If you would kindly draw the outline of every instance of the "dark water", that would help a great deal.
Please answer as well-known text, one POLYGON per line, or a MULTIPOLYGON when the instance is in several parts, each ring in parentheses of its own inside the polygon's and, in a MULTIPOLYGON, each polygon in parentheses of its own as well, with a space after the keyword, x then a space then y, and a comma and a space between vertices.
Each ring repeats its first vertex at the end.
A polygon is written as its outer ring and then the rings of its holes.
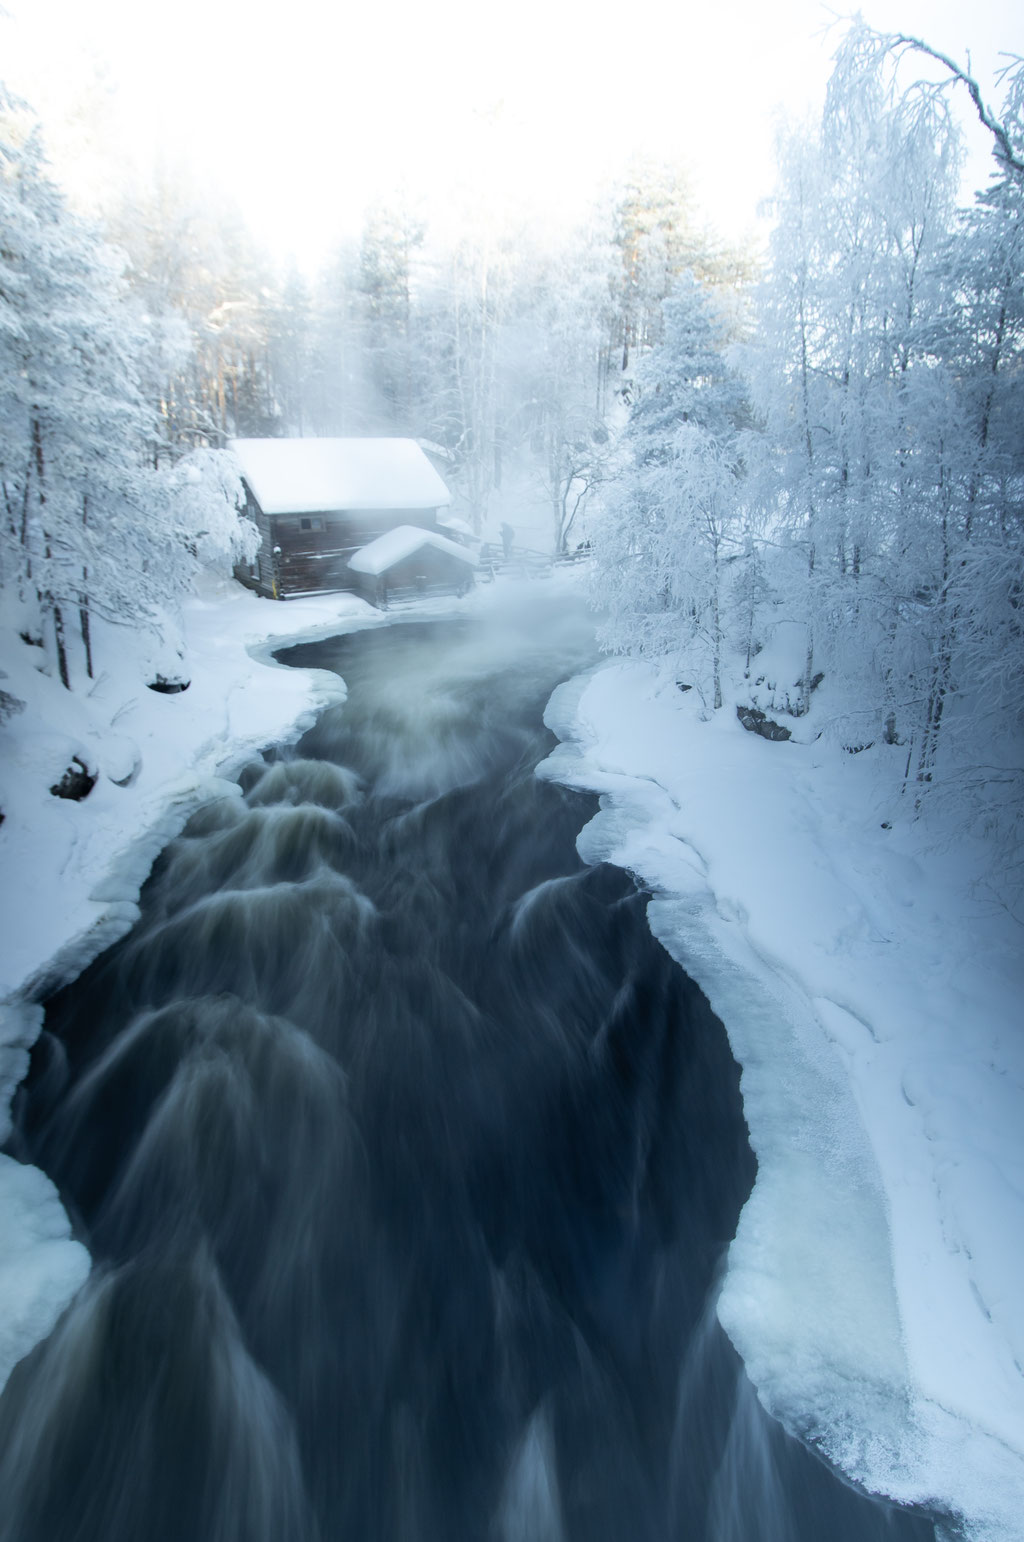
POLYGON ((714 1283, 754 1174, 727 1037, 700 994, 649 935, 644 898, 617 869, 581 867, 573 839, 595 804, 533 777, 550 744, 539 715, 553 684, 588 660, 587 630, 570 615, 518 637, 465 624, 407 625, 289 651, 289 662, 339 669, 352 689, 347 706, 327 713, 291 756, 249 768, 244 799, 205 809, 158 862, 134 933, 54 1001, 17 1110, 16 1152, 50 1172, 96 1262, 91 1280, 49 1340, 17 1368, 0 1403, 0 1538, 29 1542, 613 1542, 926 1542, 933 1528, 857 1496, 765 1418, 713 1316, 714 1283))

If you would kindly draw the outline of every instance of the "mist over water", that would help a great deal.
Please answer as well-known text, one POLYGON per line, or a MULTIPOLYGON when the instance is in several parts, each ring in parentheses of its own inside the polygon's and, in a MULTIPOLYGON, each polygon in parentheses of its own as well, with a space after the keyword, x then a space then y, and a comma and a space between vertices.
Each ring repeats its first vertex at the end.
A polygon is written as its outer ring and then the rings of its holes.
POLYGON ((206 807, 156 864, 137 929, 53 1002, 17 1111, 16 1154, 51 1173, 96 1263, 91 1279, 52 1335, 16 1369, 0 1402, 0 1536, 8 1542, 563 1542, 926 1542, 932 1526, 855 1495, 764 1415, 713 1315, 716 1280, 754 1173, 727 1036, 699 992, 649 935, 644 897, 621 871, 581 866, 573 842, 596 802, 533 777, 552 742, 540 719, 552 686, 593 659, 587 619, 562 602, 513 629, 470 622, 410 623, 289 650, 287 662, 339 670, 351 691, 291 752, 250 766, 243 797, 206 807))

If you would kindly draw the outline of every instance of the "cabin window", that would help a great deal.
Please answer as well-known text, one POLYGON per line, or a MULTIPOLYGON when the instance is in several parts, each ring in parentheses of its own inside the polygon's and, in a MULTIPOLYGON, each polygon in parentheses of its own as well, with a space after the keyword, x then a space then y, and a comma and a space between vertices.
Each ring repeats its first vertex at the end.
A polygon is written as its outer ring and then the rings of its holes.
POLYGON ((324 528, 322 518, 316 517, 302 517, 300 520, 300 529, 304 531, 320 531, 324 528))

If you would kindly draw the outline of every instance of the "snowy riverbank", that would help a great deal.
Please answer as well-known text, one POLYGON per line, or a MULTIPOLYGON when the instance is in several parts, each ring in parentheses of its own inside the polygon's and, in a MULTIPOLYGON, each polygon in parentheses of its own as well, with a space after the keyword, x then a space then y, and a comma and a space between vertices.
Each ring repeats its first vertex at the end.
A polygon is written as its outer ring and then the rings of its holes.
POLYGON ((580 836, 583 856, 629 867, 657 892, 649 916, 659 939, 705 990, 726 1025, 743 1073, 741 1090, 760 1172, 731 1253, 719 1312, 767 1406, 870 1489, 965 1516, 971 1542, 1018 1538, 1024 1491, 1024 1319, 1019 1300, 1024 1268, 1024 1048, 1020 1036, 1021 928, 983 896, 985 849, 965 840, 940 846, 924 824, 888 828, 873 751, 853 757, 825 737, 810 744, 770 743, 742 729, 730 707, 701 722, 700 702, 644 665, 618 661, 556 691, 546 719, 563 741, 541 773, 603 794, 602 811, 580 836))
MULTIPOLYGON (((43 1021, 42 997, 74 978, 136 922, 138 894, 156 857, 200 805, 216 797, 241 797, 234 775, 259 750, 295 740, 327 705, 345 698, 345 686, 334 674, 277 666, 271 654, 283 645, 396 620, 352 595, 338 594, 279 603, 257 598, 231 581, 208 578, 184 611, 182 674, 191 680, 187 691, 168 695, 146 689, 155 669, 138 638, 121 628, 94 627, 95 679, 88 689, 69 693, 46 668, 45 654, 7 631, 0 648, 2 690, 24 706, 0 724, 0 864, 3 880, 0 920, 0 1142, 9 1134, 9 1105, 43 1021), (98 779, 81 802, 54 797, 50 791, 76 756, 98 779)), ((51 1182, 39 1171, 0 1154, 0 1389, 17 1361, 48 1332, 89 1271, 87 1250, 71 1238, 70 1225, 51 1182)), ((458 616, 501 607, 507 593, 515 610, 519 582, 482 585, 464 599, 440 598, 417 606, 418 616, 458 616)), ((578 588, 578 575, 568 570, 547 579, 545 593, 578 588)))
MULTIPOLYGON (((729 706, 704 723, 698 700, 639 664, 614 662, 559 688, 547 717, 562 741, 541 773, 601 791, 604 807, 579 840, 586 858, 608 858, 636 872, 658 892, 649 914, 657 935, 711 997, 742 1064, 745 1105, 760 1177, 732 1251, 720 1313, 767 1405, 871 1488, 967 1515, 972 1542, 1010 1542, 1024 1497, 1024 1335, 1018 1285, 1024 1274, 1024 1146, 1019 1131, 1024 1055, 1019 1039, 1020 930, 980 889, 985 849, 964 841, 938 846, 926 825, 887 828, 874 750, 852 757, 831 739, 774 745, 742 730, 729 706)), ((131 657, 103 656, 92 694, 72 697, 35 668, 32 648, 3 659, 4 688, 27 705, 3 727, 0 851, 5 876, 0 978, 5 999, 0 1065, 8 1093, 23 1073, 43 991, 72 977, 131 924, 150 862, 201 801, 239 794, 229 778, 259 748, 291 739, 345 689, 336 677, 274 666, 269 653, 282 643, 391 620, 347 596, 274 605, 223 584, 192 602, 185 622, 193 683, 179 696, 150 693, 131 657), (53 798, 47 789, 75 753, 101 774, 82 804, 53 798)), ((0 1378, 50 1327, 89 1269, 50 1183, 40 1172, 0 1157, 0 1378)), ((502 584, 462 602, 439 602, 430 614, 464 614, 500 605, 502 584)))
MULTIPOLYGON (((278 667, 269 655, 276 645, 361 625, 380 625, 386 618, 354 596, 338 594, 281 605, 258 599, 232 583, 211 580, 186 608, 184 630, 187 691, 170 695, 149 691, 137 640, 120 629, 96 629, 96 678, 88 692, 68 693, 52 675, 42 672, 43 652, 14 639, 1 658, 4 690, 25 705, 0 728, 0 862, 4 876, 0 952, 0 1140, 7 1136, 9 1099, 25 1071, 42 1019, 41 996, 70 980, 135 923, 138 893, 156 856, 200 804, 215 796, 240 796, 232 774, 262 747, 296 738, 324 706, 343 697, 345 688, 334 675, 278 667), (98 775, 93 789, 81 803, 53 796, 49 790, 76 756, 98 775)), ((88 1255, 74 1240, 55 1191, 43 1173, 0 1155, 0 1387, 16 1361, 48 1331, 89 1270, 88 1255)))

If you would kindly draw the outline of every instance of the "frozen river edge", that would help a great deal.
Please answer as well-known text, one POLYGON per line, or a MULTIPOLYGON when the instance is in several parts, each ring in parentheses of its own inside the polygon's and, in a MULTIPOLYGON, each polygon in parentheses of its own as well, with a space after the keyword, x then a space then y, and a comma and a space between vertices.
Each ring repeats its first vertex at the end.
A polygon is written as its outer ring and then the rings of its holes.
MULTIPOLYGON (((8 684, 27 705, 2 731, 4 778, 0 857, 5 875, 0 956, 0 1140, 8 1135, 10 1098, 27 1070, 29 1052, 42 1026, 44 996, 73 979, 136 923, 139 893, 157 856, 201 805, 219 797, 241 797, 234 778, 244 763, 269 745, 291 743, 307 729, 324 708, 344 698, 344 684, 333 674, 277 666, 271 654, 281 646, 386 622, 386 618, 353 595, 332 595, 284 604, 261 600, 231 582, 210 580, 186 609, 184 634, 194 677, 187 692, 170 696, 146 691, 129 660, 118 661, 114 647, 88 698, 71 697, 53 680, 7 670, 8 684), (79 804, 52 798, 46 790, 56 764, 65 763, 79 753, 102 773, 90 796, 79 804), (123 758, 126 743, 140 768, 128 787, 102 774, 112 744, 123 758)), ((0 1154, 0 1389, 18 1360, 47 1335, 90 1271, 89 1254, 75 1240, 55 1189, 43 1172, 0 1154)))
MULTIPOLYGON (((768 1408, 869 1488, 966 1516, 972 1540, 1014 1537, 1024 1486, 1020 1317, 1016 1296, 1024 1207, 1013 1181, 1022 1154, 1011 1116, 1021 1084, 1005 938, 990 922, 965 932, 962 906, 943 911, 920 853, 856 850, 840 820, 829 826, 830 765, 801 746, 799 768, 724 718, 698 726, 694 709, 643 667, 614 664, 565 685, 553 697, 546 721, 563 741, 540 774, 600 792, 603 810, 579 838, 582 855, 630 868, 657 892, 649 914, 655 934, 703 987, 730 1031, 760 1175, 733 1248, 719 1312, 768 1408)), ((336 677, 274 666, 274 648, 390 620, 346 595, 276 606, 226 586, 195 601, 187 622, 192 656, 204 663, 187 696, 107 702, 108 721, 123 729, 129 705, 144 770, 131 788, 98 787, 96 804, 41 806, 50 828, 32 831, 32 806, 4 823, 7 873, 34 872, 31 902, 8 887, 0 1060, 6 1095, 20 1078, 41 1019, 38 997, 76 975, 135 922, 137 895, 155 857, 201 802, 238 793, 230 777, 262 747, 295 739, 344 689, 336 677)), ((89 1270, 45 1175, 0 1157, 0 1377, 48 1331, 89 1270)), ((428 615, 467 615, 491 597, 427 608, 428 615)))
POLYGON ((709 997, 742 1068, 741 1091, 759 1174, 733 1243, 718 1311, 767 1409, 866 1489, 951 1516, 954 1536, 989 1542, 1017 1538, 1024 1491, 1024 1384, 1019 1293, 1024 1216, 1019 1110, 1024 1068, 1014 1029, 1019 999, 1019 945, 1013 929, 970 901, 965 875, 978 851, 936 852, 921 833, 884 831, 871 804, 876 791, 835 745, 779 746, 744 732, 728 710, 711 719, 650 666, 619 660, 558 688, 545 720, 562 742, 538 774, 600 795, 602 809, 578 838, 583 859, 622 865, 654 892, 648 917, 655 935, 709 997))

